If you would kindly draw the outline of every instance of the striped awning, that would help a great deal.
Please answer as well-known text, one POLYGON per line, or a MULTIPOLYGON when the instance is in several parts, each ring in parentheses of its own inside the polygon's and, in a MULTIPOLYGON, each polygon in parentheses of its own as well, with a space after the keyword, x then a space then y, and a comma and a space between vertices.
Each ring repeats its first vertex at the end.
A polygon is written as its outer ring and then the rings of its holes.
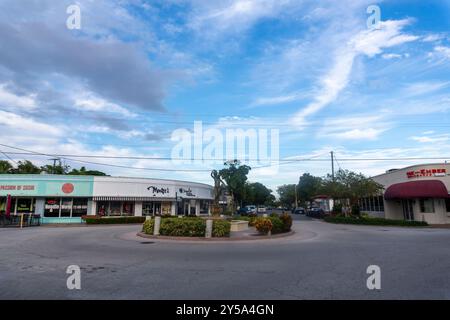
POLYGON ((175 201, 175 198, 168 198, 148 197, 137 197, 117 196, 94 196, 93 199, 95 201, 175 201))

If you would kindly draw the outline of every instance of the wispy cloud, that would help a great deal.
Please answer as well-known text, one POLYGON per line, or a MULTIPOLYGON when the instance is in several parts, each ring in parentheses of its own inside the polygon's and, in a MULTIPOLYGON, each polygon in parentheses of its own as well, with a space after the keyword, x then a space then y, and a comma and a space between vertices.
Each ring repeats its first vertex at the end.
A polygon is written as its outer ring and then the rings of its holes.
POLYGON ((297 113, 292 120, 294 125, 303 123, 306 117, 317 112, 337 98, 339 94, 348 84, 354 61, 358 55, 365 55, 369 57, 382 53, 383 49, 399 45, 408 42, 415 41, 419 37, 402 33, 402 29, 412 22, 409 20, 388 20, 381 23, 380 29, 368 30, 361 31, 355 36, 349 40, 345 46, 335 50, 334 63, 329 71, 321 76, 318 81, 321 89, 311 103, 297 113))

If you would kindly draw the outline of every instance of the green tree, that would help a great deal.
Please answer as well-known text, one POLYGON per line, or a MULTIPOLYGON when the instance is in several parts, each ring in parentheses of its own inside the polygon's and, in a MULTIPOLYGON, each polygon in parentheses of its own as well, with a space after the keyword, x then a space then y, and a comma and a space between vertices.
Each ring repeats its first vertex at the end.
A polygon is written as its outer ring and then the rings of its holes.
POLYGON ((107 174, 103 172, 95 170, 86 170, 86 169, 83 165, 79 170, 77 169, 73 169, 69 172, 67 173, 70 175, 84 175, 101 176, 107 176, 107 174))
POLYGON ((374 196, 379 194, 383 188, 382 185, 367 177, 361 173, 357 173, 347 170, 339 170, 336 174, 334 180, 329 174, 325 179, 323 186, 324 192, 336 199, 348 199, 354 211, 359 211, 358 204, 358 200, 365 197, 374 196))
POLYGON ((300 177, 297 189, 298 198, 301 203, 304 203, 311 200, 315 195, 319 194, 322 189, 322 178, 314 176, 308 173, 305 173, 300 177))
POLYGON ((245 185, 247 181, 247 176, 251 169, 251 167, 246 165, 240 165, 240 161, 236 160, 230 162, 226 162, 223 164, 227 167, 219 171, 220 176, 225 182, 227 186, 229 192, 232 198, 232 207, 233 211, 236 209, 237 203, 241 203, 245 194, 245 185))
POLYGON ((249 204, 260 205, 272 203, 276 199, 272 194, 272 190, 268 189, 267 187, 260 183, 256 182, 257 183, 247 183, 245 187, 244 200, 243 199, 244 204, 249 204))
POLYGON ((67 174, 68 170, 69 170, 70 166, 59 163, 59 164, 54 166, 52 165, 47 165, 41 166, 41 171, 43 171, 50 174, 61 174, 59 175, 67 174))
POLYGON ((277 187, 277 192, 279 195, 279 201, 282 206, 291 207, 295 202, 295 184, 286 184, 281 186, 277 187))
POLYGON ((41 171, 41 169, 28 160, 23 160, 25 161, 19 161, 17 167, 18 168, 12 169, 13 174, 14 173, 21 174, 39 174, 41 171))
POLYGON ((0 174, 4 174, 11 173, 13 168, 9 161, 4 160, 0 160, 0 174))

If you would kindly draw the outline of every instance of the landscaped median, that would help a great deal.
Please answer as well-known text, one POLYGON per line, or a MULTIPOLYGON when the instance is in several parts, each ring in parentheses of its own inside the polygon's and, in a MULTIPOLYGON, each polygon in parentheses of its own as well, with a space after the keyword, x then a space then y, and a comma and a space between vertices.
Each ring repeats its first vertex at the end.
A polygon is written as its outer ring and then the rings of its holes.
POLYGON ((387 226, 394 226, 415 227, 419 227, 428 226, 427 222, 418 221, 396 220, 386 219, 382 218, 362 217, 343 217, 335 216, 337 217, 330 216, 324 217, 324 221, 331 223, 344 224, 366 225, 387 226))
MULTIPOLYGON (((160 224, 159 233, 161 236, 180 237, 205 237, 206 231, 206 219, 194 217, 185 217, 181 218, 175 217, 162 218, 160 224)), ((230 232, 231 224, 229 221, 220 219, 213 219, 212 232, 212 237, 230 237, 230 232)), ((144 222, 142 231, 148 235, 154 235, 154 229, 155 219, 149 219, 144 222)))
POLYGON ((137 234, 141 236, 156 238, 160 237, 165 238, 176 238, 180 239, 187 238, 208 238, 238 240, 245 240, 270 238, 271 235, 280 234, 279 236, 284 233, 288 235, 292 233, 291 231, 292 219, 289 215, 272 215, 268 217, 241 217, 237 216, 229 217, 168 217, 148 218, 143 224, 142 232, 137 234), (239 223, 248 221, 251 228, 246 228, 242 230, 235 230, 233 232, 231 227, 233 223, 239 223), (208 225, 208 220, 210 220, 210 225, 208 229, 208 225))

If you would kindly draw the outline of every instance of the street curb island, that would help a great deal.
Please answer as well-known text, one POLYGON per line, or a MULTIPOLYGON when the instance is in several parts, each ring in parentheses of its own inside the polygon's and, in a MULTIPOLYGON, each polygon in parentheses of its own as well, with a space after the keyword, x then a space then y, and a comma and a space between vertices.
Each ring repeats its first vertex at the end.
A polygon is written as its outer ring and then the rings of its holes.
POLYGON ((149 235, 139 231, 136 235, 143 238, 152 239, 164 240, 175 241, 193 241, 200 242, 204 241, 204 242, 227 241, 249 241, 266 240, 282 238, 288 237, 294 235, 295 231, 291 230, 291 231, 285 233, 277 234, 269 236, 260 236, 260 235, 240 237, 214 237, 210 238, 198 237, 184 237, 164 236, 158 235, 160 236, 149 235))

